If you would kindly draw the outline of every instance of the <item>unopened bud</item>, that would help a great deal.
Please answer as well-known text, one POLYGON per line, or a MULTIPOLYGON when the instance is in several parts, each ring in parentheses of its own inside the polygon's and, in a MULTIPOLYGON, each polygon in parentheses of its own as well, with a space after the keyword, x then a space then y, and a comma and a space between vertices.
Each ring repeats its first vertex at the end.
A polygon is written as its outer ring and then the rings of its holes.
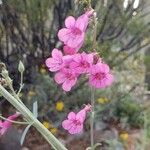
POLYGON ((18 71, 21 73, 23 73, 25 69, 24 65, 21 60, 20 62, 19 60, 18 71))

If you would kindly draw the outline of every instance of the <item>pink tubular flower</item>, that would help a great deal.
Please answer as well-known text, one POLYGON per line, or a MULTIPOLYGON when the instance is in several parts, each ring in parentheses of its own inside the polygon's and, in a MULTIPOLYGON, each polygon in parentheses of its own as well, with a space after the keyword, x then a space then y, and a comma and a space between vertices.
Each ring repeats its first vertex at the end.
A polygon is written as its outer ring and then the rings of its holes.
POLYGON ((9 120, 5 120, 4 122, 0 121, 0 135, 1 135, 5 134, 10 127, 11 127, 12 123, 12 122, 11 122, 12 120, 13 121, 21 114, 18 112, 14 113, 16 114, 9 116, 7 119, 9 120), (10 120, 11 121, 10 121, 9 121, 10 120))
POLYGON ((58 33, 58 37, 60 41, 65 42, 63 43, 69 47, 73 48, 77 48, 79 49, 82 45, 84 40, 85 32, 86 29, 88 24, 89 19, 87 15, 85 14, 82 15, 75 20, 75 18, 71 16, 67 17, 65 21, 65 24, 66 28, 60 29, 58 33))
POLYGON ((56 73, 54 78, 55 80, 58 84, 62 84, 62 86, 63 90, 68 91, 70 91, 72 87, 76 84, 77 80, 78 74, 74 73, 73 70, 66 68, 65 68, 61 70, 57 73, 56 73))
POLYGON ((97 64, 92 66, 90 73, 89 81, 90 85, 96 88, 104 88, 112 84, 113 80, 113 76, 114 75, 110 74, 110 70, 108 65, 103 63, 97 63, 97 64))
POLYGON ((80 54, 79 53, 75 55, 74 54, 73 60, 70 65, 71 68, 74 69, 75 72, 80 74, 83 73, 88 73, 91 66, 92 66, 93 62, 93 54, 87 54, 84 52, 80 54))
POLYGON ((48 58, 46 61, 46 65, 49 69, 50 71, 54 72, 60 70, 63 66, 63 55, 61 51, 55 48, 56 49, 53 49, 52 53, 52 57, 48 58))
POLYGON ((62 122, 62 126, 66 131, 67 129, 70 134, 74 134, 81 133, 83 129, 83 124, 85 120, 86 116, 86 113, 90 111, 91 111, 91 105, 87 104, 89 105, 84 106, 86 107, 84 108, 76 114, 77 113, 71 112, 69 113, 67 119, 62 122))

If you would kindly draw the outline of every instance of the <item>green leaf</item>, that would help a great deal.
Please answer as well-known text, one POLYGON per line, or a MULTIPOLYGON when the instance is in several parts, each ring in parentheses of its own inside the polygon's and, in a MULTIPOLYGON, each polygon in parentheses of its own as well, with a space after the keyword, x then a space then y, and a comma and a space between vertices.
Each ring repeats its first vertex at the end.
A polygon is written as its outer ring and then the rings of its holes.
POLYGON ((22 134, 20 142, 21 146, 23 145, 26 135, 29 129, 32 125, 33 124, 29 124, 25 129, 23 133, 22 134))
POLYGON ((36 118, 38 117, 38 104, 36 100, 33 104, 33 113, 36 118))

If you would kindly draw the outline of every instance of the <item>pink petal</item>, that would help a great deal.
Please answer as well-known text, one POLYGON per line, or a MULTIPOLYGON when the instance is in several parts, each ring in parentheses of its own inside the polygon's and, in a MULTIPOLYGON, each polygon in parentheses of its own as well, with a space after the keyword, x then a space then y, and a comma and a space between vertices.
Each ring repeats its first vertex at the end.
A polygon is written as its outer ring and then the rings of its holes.
POLYGON ((7 118, 8 120, 7 120, 3 123, 8 122, 8 124, 12 124, 12 122, 8 121, 10 120, 14 121, 16 118, 20 116, 20 113, 16 112, 18 113, 16 113, 12 115, 7 118))
POLYGON ((46 65, 47 67, 51 67, 55 65, 55 64, 59 62, 55 59, 53 58, 49 58, 47 59, 46 60, 46 65))
POLYGON ((73 28, 75 24, 75 18, 71 16, 70 16, 66 18, 65 21, 65 26, 68 28, 73 28))
POLYGON ((95 87, 96 86, 98 81, 96 79, 95 80, 93 76, 90 76, 89 79, 89 83, 90 85, 95 87))
POLYGON ((61 59, 62 59, 63 55, 61 51, 55 48, 56 49, 53 49, 52 53, 52 57, 58 60, 61 59))
POLYGON ((103 80, 105 80, 105 84, 108 86, 110 86, 112 83, 114 79, 112 74, 107 74, 105 79, 103 80))
POLYGON ((69 130, 70 129, 71 121, 67 120, 64 120, 62 123, 62 127, 67 130, 69 130))
POLYGON ((96 88, 105 88, 106 86, 105 81, 103 80, 97 80, 97 81, 94 86, 96 88))
POLYGON ((83 109, 77 113, 76 116, 76 120, 78 120, 82 123, 85 121, 86 113, 87 112, 83 109))
POLYGON ((67 41, 70 37, 70 32, 72 32, 68 29, 66 28, 62 28, 64 29, 59 30, 58 35, 59 40, 65 43, 65 45, 67 41))
POLYGON ((70 68, 74 70, 76 73, 79 66, 79 63, 74 61, 73 60, 70 64, 70 68))
POLYGON ((107 73, 110 71, 109 66, 106 64, 102 63, 98 66, 96 67, 99 67, 100 71, 100 72, 107 73))
POLYGON ((76 126, 75 125, 70 128, 69 131, 70 134, 77 134, 82 132, 83 128, 83 124, 76 126))
POLYGON ((88 54, 86 58, 87 62, 89 62, 91 65, 93 62, 93 54, 88 54))
POLYGON ((76 77, 75 79, 69 80, 65 80, 63 84, 62 85, 63 90, 68 92, 69 91, 70 91, 72 87, 76 84, 77 80, 76 77))
POLYGON ((7 130, 8 129, 3 128, 1 129, 0 130, 0 135, 4 135, 7 130))
POLYGON ((66 83, 68 82, 64 82, 62 85, 63 90, 67 92, 71 90, 72 86, 69 84, 66 83))
POLYGON ((76 47, 77 53, 78 51, 82 46, 84 42, 84 40, 76 47))
POLYGON ((74 112, 70 112, 68 115, 68 119, 71 120, 77 119, 76 118, 76 114, 74 112))
POLYGON ((98 63, 97 65, 93 65, 90 70, 90 73, 93 75, 99 72, 100 69, 99 68, 98 63))
POLYGON ((69 46, 70 47, 74 48, 78 47, 82 42, 83 44, 85 34, 84 31, 81 35, 73 36, 74 37, 70 36, 69 37, 65 44, 69 46))
POLYGON ((45 63, 46 63, 46 65, 49 69, 50 71, 54 72, 60 70, 62 68, 62 64, 63 62, 62 61, 60 62, 52 58, 48 58, 45 63))
POLYGON ((56 82, 56 83, 61 84, 62 83, 66 80, 65 75, 61 72, 59 72, 55 74, 54 79, 56 82))
POLYGON ((84 14, 79 17, 78 18, 76 21, 75 27, 79 28, 80 30, 84 32, 86 29, 88 25, 89 19, 87 15, 84 14))
POLYGON ((68 55, 72 55, 76 53, 78 51, 76 49, 68 46, 64 46, 63 49, 65 54, 68 55))

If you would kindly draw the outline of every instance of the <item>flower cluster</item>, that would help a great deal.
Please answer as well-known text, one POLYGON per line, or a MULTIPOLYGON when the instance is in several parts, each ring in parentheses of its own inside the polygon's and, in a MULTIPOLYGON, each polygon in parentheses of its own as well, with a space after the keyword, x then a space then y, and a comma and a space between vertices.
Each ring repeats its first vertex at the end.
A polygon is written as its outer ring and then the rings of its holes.
POLYGON ((61 84, 64 91, 70 91, 72 87, 76 84, 77 80, 80 75, 84 74, 88 75, 89 79, 89 84, 94 87, 97 88, 104 88, 108 86, 112 83, 113 79, 113 77, 111 73, 110 72, 109 66, 103 62, 101 60, 96 53, 88 53, 84 52, 80 53, 78 52, 84 43, 85 33, 88 26, 89 20, 93 13, 93 9, 80 16, 76 19, 74 17, 70 16, 66 18, 65 23, 65 28, 60 29, 58 33, 58 38, 64 45, 63 49, 64 55, 61 50, 55 48, 52 52, 52 57, 48 58, 46 61, 46 65, 49 69, 52 72, 56 72, 54 79, 56 83, 61 84))
MULTIPOLYGON (((62 85, 63 90, 66 91, 70 91, 72 87, 76 84, 78 78, 83 74, 88 76, 90 86, 91 86, 95 88, 104 88, 110 85, 113 81, 113 77, 111 73, 110 74, 110 69, 108 65, 102 61, 102 59, 96 54, 98 53, 93 53, 79 52, 79 50, 82 46, 84 42, 85 34, 86 31, 89 23, 90 18, 93 14, 94 10, 90 10, 76 19, 74 17, 70 16, 66 18, 65 23, 65 28, 60 29, 58 33, 58 37, 60 41, 64 44, 63 48, 63 52, 55 47, 52 51, 52 56, 46 60, 46 65, 51 72, 55 72, 54 81, 55 79, 56 83, 62 85)), ((82 110, 77 113, 71 112, 68 115, 67 119, 62 122, 62 124, 63 128, 69 132, 70 134, 74 134, 79 133, 83 130, 83 124, 85 120, 87 112, 91 111, 91 106, 92 105, 88 104, 82 110)))

